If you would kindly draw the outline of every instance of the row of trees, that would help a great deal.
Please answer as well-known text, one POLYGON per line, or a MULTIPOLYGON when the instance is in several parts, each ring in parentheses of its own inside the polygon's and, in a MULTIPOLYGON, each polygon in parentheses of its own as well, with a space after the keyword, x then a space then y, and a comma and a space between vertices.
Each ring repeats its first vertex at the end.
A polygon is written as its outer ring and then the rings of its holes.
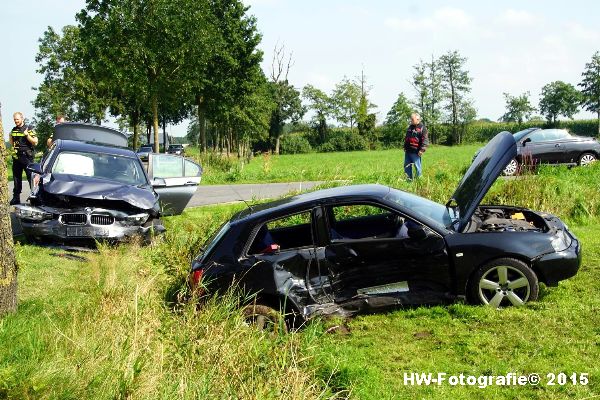
POLYGON ((521 122, 538 117, 533 114, 537 111, 545 118, 548 123, 556 124, 560 116, 572 119, 581 108, 596 114, 598 118, 598 132, 600 136, 600 52, 596 52, 593 56, 591 62, 587 63, 583 72, 581 82, 576 85, 582 89, 579 91, 574 85, 560 81, 555 81, 547 84, 542 88, 538 108, 532 105, 529 98, 530 93, 526 92, 520 95, 514 96, 504 92, 507 112, 499 119, 504 122, 521 122))
POLYGON ((196 116, 200 129, 199 144, 207 150, 206 128, 211 125, 216 135, 214 143, 229 149, 250 147, 250 138, 268 133, 269 120, 276 103, 274 93, 279 82, 269 82, 260 67, 263 54, 258 48, 261 38, 254 18, 246 14, 247 9, 240 0, 87 0, 86 7, 77 14, 78 26, 66 26, 60 34, 49 28, 42 36, 36 61, 41 65, 39 72, 45 76, 34 101, 38 130, 47 132, 56 114, 64 114, 73 120, 101 123, 108 114, 127 122, 133 132, 133 146, 137 148, 142 125, 152 129, 155 145, 158 152, 159 125, 175 124, 192 115, 196 116))
MULTIPOLYGON (((133 146, 137 147, 143 130, 158 145, 159 128, 192 117, 188 138, 205 150, 247 155, 252 150, 272 150, 278 154, 282 135, 290 130, 287 125, 297 123, 310 111, 310 125, 317 144, 326 144, 333 125, 345 126, 371 143, 378 140, 382 129, 376 129, 375 105, 369 100, 370 88, 363 73, 355 79, 343 78, 329 94, 313 85, 297 88, 287 79, 293 60, 283 46, 275 46, 269 76, 260 67, 263 55, 258 48, 261 38, 254 18, 247 15, 247 8, 238 0, 87 0, 86 5, 76 16, 78 24, 57 32, 49 27, 41 39, 37 61, 44 77, 35 100, 37 130, 49 134, 56 114, 65 114, 69 119, 100 123, 110 114, 133 131, 133 146)), ((414 90, 411 99, 401 92, 387 115, 382 127, 392 134, 401 136, 406 127, 409 114, 415 109, 428 125, 432 142, 461 143, 468 124, 476 118, 476 110, 470 95, 472 79, 466 67, 467 59, 457 51, 450 51, 437 58, 416 63, 410 82, 414 90)), ((580 105, 600 115, 600 54, 596 53, 586 68, 579 93, 572 85, 557 81, 543 87, 539 111, 550 120, 555 121, 561 116, 572 117, 580 105)), ((524 121, 535 111, 525 94, 514 97, 506 93, 507 113, 500 119, 508 121, 524 121)))

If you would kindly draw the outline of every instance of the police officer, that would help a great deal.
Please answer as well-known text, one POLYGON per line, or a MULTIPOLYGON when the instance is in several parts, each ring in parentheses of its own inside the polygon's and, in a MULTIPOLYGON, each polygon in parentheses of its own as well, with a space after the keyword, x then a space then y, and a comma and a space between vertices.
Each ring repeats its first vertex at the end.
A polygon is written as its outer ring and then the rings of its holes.
POLYGON ((10 143, 13 149, 13 160, 12 169, 14 185, 13 196, 10 205, 20 204, 20 196, 22 188, 22 174, 24 170, 28 181, 31 188, 31 172, 26 170, 27 165, 34 161, 34 148, 38 142, 36 134, 31 126, 25 124, 22 112, 17 112, 12 115, 16 126, 11 130, 9 138, 10 143))

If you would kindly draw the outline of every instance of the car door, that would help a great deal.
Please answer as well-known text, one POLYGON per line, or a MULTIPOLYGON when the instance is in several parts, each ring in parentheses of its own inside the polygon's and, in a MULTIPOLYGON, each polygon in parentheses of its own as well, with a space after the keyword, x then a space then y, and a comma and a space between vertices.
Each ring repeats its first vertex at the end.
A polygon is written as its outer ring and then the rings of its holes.
POLYGON ((251 232, 243 256, 240 261, 244 268, 243 276, 239 276, 239 282, 249 294, 260 293, 264 295, 276 296, 280 298, 289 298, 299 309, 306 304, 309 296, 313 297, 323 284, 313 279, 312 283, 317 289, 311 289, 311 276, 316 275, 315 253, 312 211, 309 209, 258 223, 251 232))
POLYGON ((427 227, 393 210, 374 204, 349 203, 351 204, 331 206, 325 211, 330 240, 326 246, 322 262, 329 271, 329 279, 336 303, 349 303, 361 298, 368 298, 367 305, 372 308, 385 307, 396 304, 410 304, 437 303, 444 300, 451 287, 451 276, 445 242, 442 237, 427 227))
POLYGON ((556 129, 548 129, 544 131, 545 135, 545 139, 549 145, 546 153, 544 157, 544 162, 551 164, 567 163, 569 160, 568 145, 565 139, 565 131, 556 129))
POLYGON ((553 163, 554 161, 556 150, 555 145, 558 144, 546 139, 546 130, 537 130, 528 135, 522 142, 522 149, 521 153, 523 158, 523 162, 527 164, 532 164, 553 163))
POLYGON ((163 215, 173 215, 180 214, 187 205, 196 191, 201 180, 202 170, 200 165, 180 156, 165 154, 159 154, 151 153, 148 157, 148 175, 151 181, 152 186, 159 196, 159 199, 163 215))

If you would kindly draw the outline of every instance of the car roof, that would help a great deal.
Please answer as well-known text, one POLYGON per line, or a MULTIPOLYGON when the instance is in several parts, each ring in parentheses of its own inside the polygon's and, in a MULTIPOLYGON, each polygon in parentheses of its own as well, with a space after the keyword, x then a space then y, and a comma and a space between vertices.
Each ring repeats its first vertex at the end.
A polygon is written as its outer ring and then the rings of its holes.
POLYGON ((319 190, 312 192, 297 195, 274 201, 251 206, 246 209, 239 212, 230 219, 232 223, 264 218, 273 214, 284 214, 287 212, 292 212, 307 205, 328 204, 353 200, 366 200, 376 198, 383 198, 389 193, 390 188, 386 186, 377 184, 365 184, 361 185, 351 185, 319 190))
POLYGON ((104 145, 100 145, 95 143, 83 142, 81 141, 65 140, 60 139, 56 141, 57 147, 63 150, 72 151, 107 154, 130 157, 137 157, 136 153, 131 150, 131 149, 120 147, 104 145))

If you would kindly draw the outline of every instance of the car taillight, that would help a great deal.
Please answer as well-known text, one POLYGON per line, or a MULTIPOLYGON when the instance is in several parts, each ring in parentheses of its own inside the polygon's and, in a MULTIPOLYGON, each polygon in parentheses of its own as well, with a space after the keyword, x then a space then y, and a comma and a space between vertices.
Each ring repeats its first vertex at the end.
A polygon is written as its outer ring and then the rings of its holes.
POLYGON ((191 280, 192 288, 195 289, 199 286, 201 280, 203 275, 203 269, 198 269, 194 271, 193 270, 191 280))

